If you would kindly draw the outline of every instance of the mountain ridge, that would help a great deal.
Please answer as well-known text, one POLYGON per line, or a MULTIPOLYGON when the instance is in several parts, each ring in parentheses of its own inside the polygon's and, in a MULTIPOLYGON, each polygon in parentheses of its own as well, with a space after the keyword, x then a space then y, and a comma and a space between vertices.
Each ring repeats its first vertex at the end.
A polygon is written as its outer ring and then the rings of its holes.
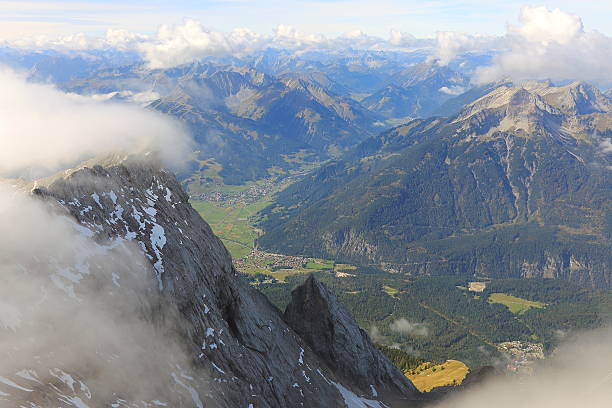
POLYGON ((257 241, 265 249, 375 265, 388 270, 419 274, 449 274, 563 277, 590 286, 609 287, 612 281, 609 271, 610 230, 605 221, 610 211, 610 156, 598 146, 612 131, 609 112, 591 111, 580 115, 570 104, 557 102, 575 98, 573 90, 585 85, 547 88, 546 96, 520 87, 501 86, 473 102, 453 118, 418 119, 367 140, 340 160, 327 164, 278 196, 276 204, 264 211, 261 226, 266 233, 257 241), (281 236, 290 237, 278 245, 281 236))

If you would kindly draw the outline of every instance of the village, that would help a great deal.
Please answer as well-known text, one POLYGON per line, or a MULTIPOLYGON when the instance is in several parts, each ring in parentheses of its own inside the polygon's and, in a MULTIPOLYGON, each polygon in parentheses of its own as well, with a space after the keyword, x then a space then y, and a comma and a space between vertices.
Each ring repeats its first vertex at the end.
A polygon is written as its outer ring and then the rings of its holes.
POLYGON ((533 343, 521 341, 502 342, 498 344, 498 349, 506 355, 509 359, 506 368, 510 373, 525 374, 529 375, 533 374, 534 366, 536 362, 545 358, 543 345, 538 343, 533 343))
POLYGON ((242 191, 233 192, 217 190, 191 196, 192 199, 202 201, 214 203, 222 207, 229 207, 239 205, 246 205, 258 202, 258 201, 274 192, 278 190, 278 186, 274 179, 264 179, 242 191))

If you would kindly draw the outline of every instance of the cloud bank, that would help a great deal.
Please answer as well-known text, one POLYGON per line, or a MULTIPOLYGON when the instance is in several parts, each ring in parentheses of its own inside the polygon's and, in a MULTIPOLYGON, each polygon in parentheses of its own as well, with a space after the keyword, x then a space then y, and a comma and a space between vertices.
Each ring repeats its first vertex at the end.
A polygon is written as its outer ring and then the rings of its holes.
POLYGON ((580 17, 557 9, 551 10, 544 7, 522 7, 519 19, 521 25, 515 26, 509 25, 503 41, 506 50, 495 56, 492 65, 478 69, 476 73, 476 82, 485 83, 507 78, 515 80, 536 79, 567 80, 578 79, 591 81, 607 86, 612 85, 610 74, 612 70, 612 38, 595 31, 585 31, 580 17))
MULTIPOLYGON (((49 406, 51 400, 62 406, 99 406, 133 404, 178 406, 181 401, 194 399, 191 384, 205 380, 206 375, 190 376, 192 361, 182 340, 175 337, 181 321, 179 312, 159 295, 150 264, 137 244, 118 239, 111 241, 93 237, 93 232, 76 223, 59 204, 30 195, 10 186, 14 181, 0 184, 0 350, 0 406, 49 406)), ((106 153, 134 154, 154 151, 168 164, 179 162, 189 145, 189 139, 175 123, 155 113, 130 105, 98 102, 86 97, 64 93, 49 85, 28 83, 21 75, 3 69, 0 73, 0 173, 4 176, 34 176, 60 170, 86 159, 106 153)))
POLYGON ((46 407, 54 397, 70 406, 101 406, 125 400, 133 402, 159 400, 174 406, 179 396, 168 384, 175 384, 170 373, 189 369, 191 364, 181 340, 167 333, 176 332, 168 322, 179 322, 179 313, 158 296, 150 271, 150 263, 136 246, 126 242, 95 242, 85 230, 52 205, 0 184, 0 338, 0 406, 30 406, 31 401, 46 407), (144 316, 156 316, 155 323, 144 316))
POLYGON ((612 370, 610 363, 612 356, 610 345, 612 341, 612 329, 603 329, 593 332, 585 333, 559 348, 553 357, 538 367, 534 376, 525 379, 509 377, 495 380, 472 388, 445 402, 435 406, 435 408, 487 408, 493 405, 500 408, 533 407, 573 408, 577 407, 608 408, 612 400, 612 370))
POLYGON ((426 324, 417 322, 415 323, 411 322, 404 318, 400 318, 392 322, 389 327, 394 332, 410 336, 426 336, 429 334, 429 330, 426 324))
POLYGON ((360 30, 351 31, 334 38, 330 38, 319 34, 305 34, 300 32, 294 27, 286 25, 280 25, 273 31, 272 35, 262 35, 247 29, 238 29, 225 33, 208 29, 199 22, 190 19, 179 25, 163 25, 153 39, 139 43, 137 47, 142 53, 150 69, 167 68, 191 62, 206 57, 243 57, 268 48, 284 49, 299 53, 311 50, 324 50, 331 51, 346 49, 401 49, 431 45, 431 41, 418 39, 407 33, 391 30, 389 40, 369 35, 360 30))
POLYGON ((349 49, 370 50, 394 50, 407 51, 417 49, 430 53, 429 60, 435 60, 441 65, 447 65, 459 56, 468 53, 485 53, 494 55, 493 64, 476 69, 474 82, 479 84, 508 79, 519 81, 528 79, 577 80, 587 80, 609 88, 612 84, 609 73, 612 69, 612 38, 599 32, 586 30, 580 17, 559 9, 525 6, 520 11, 518 25, 507 25, 505 35, 498 36, 450 31, 437 32, 436 37, 420 39, 406 32, 392 29, 388 38, 372 36, 360 30, 351 31, 336 37, 302 33, 292 26, 280 25, 270 34, 261 34, 242 28, 226 32, 209 29, 198 21, 189 18, 180 24, 160 26, 158 32, 152 35, 144 35, 121 29, 109 29, 104 37, 96 38, 79 33, 54 39, 43 37, 13 41, 9 45, 20 47, 42 49, 49 48, 65 50, 94 50, 107 49, 128 51, 136 51, 141 54, 147 67, 153 69, 165 69, 192 62, 207 57, 245 57, 269 48, 282 49, 298 54, 308 51, 320 51, 335 52, 349 49))
POLYGON ((24 178, 39 177, 76 164, 80 161, 99 155, 118 152, 139 153, 150 151, 158 152, 166 165, 179 164, 190 148, 190 139, 178 123, 160 114, 127 104, 98 102, 86 97, 64 93, 52 86, 27 82, 25 78, 7 69, 0 69, 0 133, 2 137, 0 143, 0 176, 9 177, 19 176, 24 178))

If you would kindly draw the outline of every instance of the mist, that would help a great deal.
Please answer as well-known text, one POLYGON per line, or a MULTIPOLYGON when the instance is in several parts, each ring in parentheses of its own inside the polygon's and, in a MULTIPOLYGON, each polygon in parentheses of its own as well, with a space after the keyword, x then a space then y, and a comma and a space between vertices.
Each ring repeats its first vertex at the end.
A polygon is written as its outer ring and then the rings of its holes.
POLYGON ((175 384, 171 374, 182 375, 189 372, 190 360, 182 342, 176 335, 180 319, 177 311, 160 296, 152 274, 150 263, 136 246, 127 241, 95 242, 88 231, 63 214, 63 208, 2 186, 0 191, 0 276, 0 399, 11 397, 10 401, 48 399, 51 392, 68 400, 79 398, 84 402, 93 392, 96 404, 113 402, 119 398, 128 401, 155 400, 177 403, 177 397, 168 385, 175 384))
POLYGON ((395 320, 390 324, 390 330, 397 333, 406 335, 411 336, 428 336, 429 330, 425 323, 411 322, 404 318, 399 319, 395 320))
MULTIPOLYGON (((65 406, 153 406, 202 405, 196 389, 201 389, 206 376, 201 373, 194 375, 189 347, 179 335, 182 322, 179 312, 159 291, 152 265, 138 245, 120 238, 104 239, 76 222, 59 202, 24 191, 24 184, 13 180, 0 181, 0 354, 0 406, 65 406)), ((24 77, 11 71, 1 70, 0 77, 3 92, 0 98, 0 176, 37 177, 66 169, 94 156, 116 153, 127 155, 156 153, 164 165, 177 165, 190 146, 189 137, 176 122, 135 106, 96 102, 88 98, 67 94, 49 85, 28 83, 24 77)))
POLYGON ((551 358, 542 362, 537 368, 533 377, 510 377, 498 378, 470 388, 442 403, 434 405, 434 408, 482 408, 494 406, 500 408, 535 407, 576 408, 576 407, 605 408, 610 407, 612 403, 612 347, 612 329, 607 328, 581 334, 566 342, 556 350, 551 358))
POLYGON ((128 104, 95 101, 91 98, 65 93, 51 85, 28 82, 24 76, 5 68, 0 68, 0 113, 0 135, 0 177, 41 178, 95 156, 118 152, 143 153, 149 151, 157 152, 166 166, 175 167, 180 165, 187 152, 191 150, 191 140, 180 123, 158 113, 128 104))

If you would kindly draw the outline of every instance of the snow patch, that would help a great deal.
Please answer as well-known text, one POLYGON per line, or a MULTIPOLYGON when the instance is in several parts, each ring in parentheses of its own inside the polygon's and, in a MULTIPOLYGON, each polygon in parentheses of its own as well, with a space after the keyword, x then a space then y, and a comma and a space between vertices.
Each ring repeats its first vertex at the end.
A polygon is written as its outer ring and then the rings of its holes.
POLYGON ((103 207, 101 204, 99 195, 95 192, 91 195, 91 196, 96 203, 100 208, 104 208, 103 207))
POLYGON ((174 380, 177 384, 185 389, 190 392, 192 400, 197 407, 198 408, 204 408, 203 403, 202 403, 198 393, 193 387, 189 385, 182 382, 175 373, 171 373, 174 380))

